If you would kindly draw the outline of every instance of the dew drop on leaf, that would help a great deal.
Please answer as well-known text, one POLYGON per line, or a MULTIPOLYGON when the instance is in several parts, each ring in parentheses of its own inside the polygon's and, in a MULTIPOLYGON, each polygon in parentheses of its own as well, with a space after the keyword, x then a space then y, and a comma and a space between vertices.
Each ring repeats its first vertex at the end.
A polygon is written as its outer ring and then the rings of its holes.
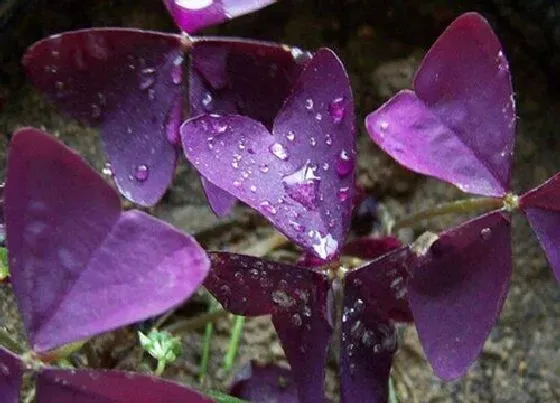
POLYGON ((337 98, 330 102, 328 109, 334 124, 339 124, 342 120, 344 116, 345 112, 344 98, 337 98))
POLYGON ((286 149, 282 144, 278 143, 275 143, 269 147, 269 151, 276 157, 281 160, 285 161, 288 157, 288 154, 286 149))
POLYGON ((305 109, 309 110, 309 111, 313 109, 314 103, 312 99, 310 98, 309 98, 305 100, 305 109))
POLYGON ((336 161, 336 169, 339 176, 344 177, 348 175, 352 172, 354 167, 354 163, 352 158, 348 152, 344 150, 342 150, 339 155, 336 161))
POLYGON ((149 171, 148 166, 144 164, 141 164, 136 167, 135 172, 135 177, 139 182, 143 182, 147 180, 149 175, 149 171))

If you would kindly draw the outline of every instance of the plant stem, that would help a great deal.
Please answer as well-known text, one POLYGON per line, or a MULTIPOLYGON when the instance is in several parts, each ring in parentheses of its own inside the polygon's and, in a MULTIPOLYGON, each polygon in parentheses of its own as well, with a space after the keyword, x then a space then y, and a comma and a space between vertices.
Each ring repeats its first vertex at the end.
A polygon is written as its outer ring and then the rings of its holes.
POLYGON ((229 313, 218 307, 215 311, 210 311, 189 319, 178 321, 167 326, 165 326, 163 330, 173 334, 184 333, 194 330, 198 329, 208 324, 212 324, 222 318, 227 316, 229 313))
POLYGON ((288 243, 288 239, 282 234, 276 231, 273 235, 261 241, 256 242, 255 244, 248 248, 239 251, 239 253, 251 256, 260 257, 264 256, 271 251, 276 249, 288 243))
POLYGON ((166 363, 164 360, 158 360, 156 370, 155 368, 154 374, 159 377, 162 376, 163 373, 165 369, 166 363))
POLYGON ((232 332, 228 349, 227 353, 225 358, 223 367, 224 371, 229 372, 233 365, 235 358, 237 354, 239 343, 245 320, 245 316, 234 316, 234 327, 232 332))
POLYGON ((455 201, 447 203, 438 204, 432 208, 413 214, 395 223, 393 230, 397 230, 406 227, 410 227, 420 222, 420 221, 451 213, 461 214, 485 210, 485 211, 502 208, 503 204, 503 200, 496 198, 478 198, 474 199, 467 199, 455 201))
POLYGON ((26 350, 10 336, 5 329, 1 328, 0 329, 0 345, 2 345, 12 352, 16 354, 21 354, 26 350))
MULTIPOLYGON (((202 353, 199 376, 199 381, 202 383, 205 377, 208 372, 210 353, 211 340, 213 331, 213 322, 211 321, 206 323, 205 333, 203 338, 202 353)), ((209 306, 208 315, 218 312, 225 313, 223 310, 219 311, 218 302, 212 297, 209 306)))

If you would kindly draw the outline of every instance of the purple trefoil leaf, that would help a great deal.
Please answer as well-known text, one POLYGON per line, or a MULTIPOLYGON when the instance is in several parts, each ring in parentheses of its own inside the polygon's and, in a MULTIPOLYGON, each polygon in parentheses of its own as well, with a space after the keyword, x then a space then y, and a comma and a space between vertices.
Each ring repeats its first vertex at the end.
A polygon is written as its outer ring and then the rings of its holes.
POLYGON ((371 138, 385 151, 401 164, 414 171, 439 178, 455 185, 465 192, 490 196, 501 196, 509 190, 511 161, 513 151, 516 120, 515 104, 509 67, 498 39, 485 19, 477 13, 466 13, 456 19, 438 39, 426 55, 414 78, 414 91, 408 90, 401 91, 380 108, 369 115, 366 120, 366 126, 371 138))
POLYGON ((412 322, 412 316, 408 306, 406 285, 408 280, 408 273, 403 266, 395 265, 393 258, 407 249, 403 248, 389 254, 385 257, 350 272, 344 277, 344 288, 342 322, 340 345, 341 357, 340 377, 341 381, 341 402, 369 401, 374 402, 386 402, 388 398, 388 384, 392 358, 397 349, 397 333, 394 322, 412 322))
MULTIPOLYGON (((198 37, 193 39, 191 53, 191 68, 189 74, 189 100, 191 117, 207 114, 236 114, 246 116, 259 121, 271 130, 275 118, 289 94, 306 61, 312 57, 309 53, 278 44, 230 38, 198 37)), ((202 184, 212 210, 219 216, 227 215, 237 199, 232 195, 211 183, 202 177, 202 184)))
POLYGON ((209 261, 204 251, 193 238, 142 212, 134 210, 121 213, 119 196, 103 179, 75 153, 49 135, 34 128, 24 128, 14 134, 8 158, 5 205, 9 267, 17 304, 23 318, 27 335, 34 351, 41 352, 159 314, 182 302, 196 290, 208 273, 209 261))
POLYGON ((236 374, 234 382, 230 389, 230 395, 252 402, 287 403, 299 403, 296 387, 290 370, 271 364, 263 365, 252 361, 248 363, 236 374))
POLYGON ((304 402, 321 402, 325 399, 323 387, 327 349, 332 331, 332 300, 328 278, 319 272, 309 269, 226 252, 210 252, 211 264, 211 271, 204 284, 208 289, 229 312, 246 316, 271 315, 292 371, 293 378, 296 383, 300 400, 304 402))
POLYGON ((272 133, 261 123, 247 117, 235 115, 220 116, 208 115, 187 120, 180 128, 185 155, 206 179, 256 209, 294 242, 324 259, 334 256, 344 241, 349 226, 354 186, 355 135, 352 96, 348 77, 341 62, 333 52, 327 49, 320 49, 305 66, 291 94, 275 119, 272 133))
POLYGON ((19 401, 23 370, 23 364, 19 358, 16 355, 0 346, 0 395, 3 403, 18 403, 19 401))
POLYGON ((127 372, 103 370, 75 370, 43 369, 37 374, 36 387, 37 403, 126 403, 130 402, 141 403, 151 403, 155 402, 170 403, 209 403, 213 401, 201 395, 195 391, 177 383, 150 376, 127 372))
POLYGON ((276 0, 164 0, 165 5, 175 22, 183 32, 192 34, 204 28, 222 23, 238 16, 254 12, 260 9, 276 2, 276 0))
POLYGON ((560 207, 560 173, 557 174, 541 185, 521 196, 520 201, 520 207, 526 216, 541 245, 545 252, 557 280, 560 281, 560 207))
POLYGON ((423 348, 434 371, 441 378, 447 380, 455 379, 463 375, 482 350, 483 345, 500 313, 507 294, 511 272, 511 260, 510 217, 498 210, 469 221, 457 227, 443 232, 432 243, 422 250, 416 250, 412 260, 409 257, 403 261, 411 272, 407 287, 409 303, 423 348))
POLYGON ((63 112, 87 125, 99 128, 103 145, 112 167, 115 181, 120 191, 127 199, 145 206, 154 205, 162 196, 171 182, 175 169, 177 153, 178 128, 182 118, 183 87, 182 83, 183 53, 180 36, 176 35, 130 29, 97 28, 54 35, 36 43, 28 49, 23 60, 24 67, 33 84, 45 94, 63 112))

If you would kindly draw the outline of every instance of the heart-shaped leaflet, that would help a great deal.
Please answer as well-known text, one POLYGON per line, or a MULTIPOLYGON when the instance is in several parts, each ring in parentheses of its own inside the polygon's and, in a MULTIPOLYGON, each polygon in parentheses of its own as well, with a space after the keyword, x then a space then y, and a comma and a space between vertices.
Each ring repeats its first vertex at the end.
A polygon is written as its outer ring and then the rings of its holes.
MULTIPOLYGON (((189 73, 189 101, 191 117, 210 113, 219 114, 236 114, 246 116, 259 121, 271 130, 275 117, 283 104, 301 71, 304 63, 310 59, 310 54, 280 44, 229 38, 205 37, 194 37, 190 54, 191 66, 189 73)), ((212 210, 219 216, 226 215, 236 201, 235 197, 201 177, 203 186, 212 210)))
POLYGON ((276 0, 164 0, 165 5, 175 22, 182 31, 192 34, 204 28, 224 22, 241 15, 251 13, 276 2, 276 0))
POLYGON ((498 39, 485 19, 477 13, 467 13, 456 19, 437 40, 425 57, 414 78, 414 91, 406 90, 400 92, 366 118, 366 125, 370 136, 380 147, 404 166, 414 171, 439 178, 455 185, 465 192, 491 196, 500 196, 509 191, 511 161, 513 150, 516 121, 514 97, 509 66, 498 39))
POLYGON ((99 128, 103 145, 112 167, 114 178, 121 193, 132 202, 147 206, 153 205, 160 199, 171 182, 175 169, 177 149, 173 142, 178 140, 177 130, 182 119, 183 88, 182 83, 183 52, 179 35, 167 34, 129 29, 98 28, 65 33, 49 37, 32 45, 24 55, 23 63, 27 73, 34 85, 46 94, 50 101, 67 114, 87 125, 99 128))
POLYGON ((19 403, 20 391, 22 382, 23 368, 23 364, 17 356, 0 346, 0 394, 3 403, 19 403))
POLYGON ((355 134, 353 105, 349 79, 341 62, 333 52, 327 49, 320 49, 305 66, 290 96, 274 121, 272 135, 262 123, 243 116, 203 116, 187 120, 181 127, 181 135, 186 156, 206 179, 258 210, 293 241, 324 259, 334 256, 344 240, 349 225, 354 184, 355 134))
POLYGON ((42 369, 37 376, 37 387, 36 391, 37 403, 127 403, 131 402, 138 403, 211 403, 211 400, 188 388, 177 383, 150 376, 135 373, 103 370, 78 370, 42 369))
POLYGON ((545 251, 548 260, 558 281, 560 281, 560 250, 558 246, 560 242, 560 173, 558 173, 543 184, 521 196, 520 201, 520 208, 525 214, 542 247, 545 251))
POLYGON ((435 242, 421 251, 416 250, 412 255, 398 258, 398 263, 407 267, 411 274, 407 285, 409 303, 423 348, 434 371, 441 378, 447 380, 455 379, 463 375, 482 350, 483 345, 499 315, 506 297, 511 273, 511 251, 510 218, 501 212, 497 211, 486 214, 440 234, 435 242))
POLYGON ((192 294, 205 278, 209 269, 209 261, 203 249, 191 237, 156 219, 136 210, 121 212, 119 196, 104 180, 75 153, 47 134, 33 128, 24 128, 15 133, 8 157, 7 180, 5 194, 5 211, 9 264, 13 288, 26 331, 34 351, 41 352, 161 313, 182 302, 192 294))
POLYGON ((323 402, 324 396, 323 387, 327 349, 332 331, 332 300, 329 282, 326 276, 310 269, 269 261, 254 257, 224 252, 210 252, 211 264, 211 271, 204 284, 228 312, 248 316, 272 315, 272 319, 291 367, 294 380, 297 384, 300 402, 323 402))

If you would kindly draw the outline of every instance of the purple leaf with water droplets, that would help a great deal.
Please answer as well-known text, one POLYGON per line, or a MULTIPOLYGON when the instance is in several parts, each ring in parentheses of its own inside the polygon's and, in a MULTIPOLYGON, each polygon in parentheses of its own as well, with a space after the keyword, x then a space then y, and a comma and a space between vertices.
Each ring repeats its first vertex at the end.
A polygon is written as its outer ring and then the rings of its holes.
POLYGON ((263 260, 259 258, 224 252, 210 252, 212 263, 210 273, 204 284, 209 290, 228 311, 239 315, 254 316, 272 314, 272 318, 286 355, 291 366, 294 379, 297 383, 300 401, 323 401, 323 385, 327 347, 332 332, 331 315, 332 303, 328 278, 321 273, 290 265, 263 260))
POLYGON ((23 370, 23 366, 21 361, 16 355, 0 346, 0 394, 3 403, 18 403, 19 401, 23 370))
POLYGON ((548 260, 558 281, 560 281, 560 217, 560 172, 541 185, 521 196, 520 201, 520 207, 526 216, 541 245, 545 252, 548 260))
MULTIPOLYGON (((270 129, 274 119, 288 95, 304 64, 311 57, 302 52, 294 53, 294 50, 278 44, 244 40, 203 37, 194 39, 191 54, 191 63, 189 89, 190 115, 195 116, 211 113, 218 114, 237 114, 246 116, 259 121, 270 129)), ((236 201, 235 197, 202 179, 203 187, 213 211, 219 216, 226 215, 236 201)))
MULTIPOLYGON (((378 402, 386 402, 388 395, 388 381, 392 358, 397 348, 397 334, 393 321, 412 322, 412 316, 408 306, 406 285, 409 276, 405 266, 396 264, 401 257, 407 255, 408 248, 401 248, 348 273, 344 279, 343 312, 341 334, 341 398, 343 402, 367 401, 378 402)), ((375 241, 376 246, 388 246, 395 250, 393 246, 400 242, 392 237, 375 241), (386 245, 385 240, 391 240, 386 245)), ((365 243, 360 241, 356 246, 365 243)), ((374 240, 364 239, 370 242, 374 240)))
POLYGON ((514 144, 516 116, 509 66, 498 40, 487 21, 477 13, 467 13, 456 19, 438 39, 427 54, 414 79, 414 91, 402 91, 367 117, 366 124, 369 134, 374 141, 401 164, 414 171, 448 181, 466 192, 492 196, 502 195, 509 190, 511 160, 514 144))
POLYGON ((126 403, 130 402, 141 403, 151 403, 155 402, 168 403, 212 403, 211 399, 204 397, 197 392, 177 383, 150 376, 127 372, 100 370, 74 370, 42 369, 37 376, 37 403, 126 403))
POLYGON ((260 9, 276 2, 276 0, 164 0, 165 5, 176 23, 182 31, 192 34, 204 28, 224 22, 236 17, 254 12, 260 9))
POLYGON ((68 115, 90 126, 99 128, 104 148, 112 165, 115 180, 122 194, 130 200, 142 205, 153 205, 160 199, 171 182, 174 173, 177 154, 176 146, 171 142, 178 139, 177 131, 181 118, 183 53, 180 37, 176 35, 128 29, 110 29, 100 28, 65 33, 52 36, 36 43, 28 49, 23 60, 26 71, 34 85, 46 94, 53 103, 68 115))
POLYGON ((244 116, 203 116, 186 121, 180 129, 186 156, 206 179, 235 196, 260 212, 293 241, 324 259, 334 256, 344 240, 348 229, 354 189, 354 171, 355 146, 352 98, 348 77, 341 62, 332 51, 323 48, 307 63, 294 88, 275 120, 272 135, 263 124, 244 116))
POLYGON ((276 402, 287 403, 299 403, 298 396, 290 370, 272 364, 264 365, 252 361, 244 366, 236 375, 234 383, 230 389, 230 395, 253 402, 267 402, 272 403, 276 402))
POLYGON ((443 379, 448 380, 457 378, 464 374, 480 352, 484 343, 499 315, 506 297, 511 273, 510 218, 501 212, 492 212, 458 226, 441 234, 424 255, 417 257, 408 286, 409 303, 423 348, 436 374, 443 379))
POLYGON ((209 262, 205 253, 192 238, 168 225, 139 211, 131 210, 121 214, 119 196, 103 179, 76 154, 52 137, 36 129, 26 128, 15 133, 9 154, 5 200, 8 252, 11 279, 19 309, 22 314, 27 334, 34 350, 40 352, 158 314, 182 302, 194 292, 208 272, 209 262))

